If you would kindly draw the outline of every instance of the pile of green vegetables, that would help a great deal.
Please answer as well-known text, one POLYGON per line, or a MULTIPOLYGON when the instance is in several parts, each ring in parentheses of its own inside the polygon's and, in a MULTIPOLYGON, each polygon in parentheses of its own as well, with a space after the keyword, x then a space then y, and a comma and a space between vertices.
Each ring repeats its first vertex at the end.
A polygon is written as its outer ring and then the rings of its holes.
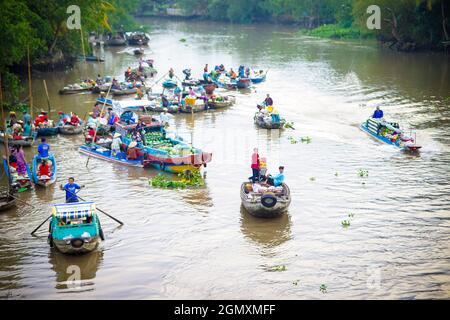
POLYGON ((156 175, 154 178, 149 180, 149 184, 153 187, 161 188, 174 189, 182 189, 192 187, 201 187, 205 185, 204 180, 199 172, 192 172, 188 170, 184 173, 177 174, 181 180, 170 180, 165 176, 161 174, 156 175))

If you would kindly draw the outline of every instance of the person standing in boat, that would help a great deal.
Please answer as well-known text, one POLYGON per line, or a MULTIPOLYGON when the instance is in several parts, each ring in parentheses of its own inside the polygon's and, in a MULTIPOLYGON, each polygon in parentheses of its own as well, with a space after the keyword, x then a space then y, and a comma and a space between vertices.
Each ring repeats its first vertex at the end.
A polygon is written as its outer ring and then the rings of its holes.
POLYGON ((174 72, 173 68, 170 68, 169 73, 169 77, 171 80, 174 76, 174 72))
POLYGON ((162 113, 160 115, 160 121, 162 126, 164 127, 169 126, 169 122, 172 117, 172 115, 170 115, 167 111, 169 110, 166 108, 164 108, 162 113))
POLYGON ((17 164, 17 172, 19 175, 23 175, 27 173, 26 162, 24 151, 22 146, 19 145, 14 147, 13 155, 15 156, 17 164))
POLYGON ((252 164, 251 162, 252 176, 248 179, 251 179, 254 184, 257 181, 259 181, 260 171, 260 159, 258 151, 258 148, 254 148, 254 151, 252 155, 252 164))
POLYGON ((113 137, 112 143, 111 146, 111 155, 115 157, 116 157, 119 152, 121 151, 120 148, 122 142, 120 136, 121 138, 121 134, 120 134, 116 132, 113 137))
POLYGON ((376 109, 373 114, 372 118, 377 119, 382 119, 384 115, 382 110, 381 110, 379 106, 377 106, 376 109))
POLYGON ((26 125, 26 123, 31 123, 31 116, 26 110, 24 111, 23 112, 23 121, 26 125))
POLYGON ((79 189, 86 187, 83 185, 81 186, 75 183, 75 179, 72 177, 70 177, 67 184, 63 186, 62 184, 59 189, 67 191, 66 192, 66 203, 72 203, 79 202, 78 196, 76 194, 77 190, 81 190, 79 189))
POLYGON ((45 159, 48 158, 49 154, 50 146, 46 143, 46 139, 42 137, 41 142, 38 147, 38 152, 41 159, 45 159))
POLYGON ((205 64, 204 71, 203 69, 204 73, 208 73, 208 64, 205 64))

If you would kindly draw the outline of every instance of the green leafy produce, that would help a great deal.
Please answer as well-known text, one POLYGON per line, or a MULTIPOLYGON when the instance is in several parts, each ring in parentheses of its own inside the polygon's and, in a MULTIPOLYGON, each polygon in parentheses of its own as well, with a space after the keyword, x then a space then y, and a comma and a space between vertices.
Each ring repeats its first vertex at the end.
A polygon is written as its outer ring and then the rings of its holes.
POLYGON ((341 223, 344 228, 346 228, 350 226, 350 221, 348 220, 343 220, 341 223))
POLYGON ((287 269, 288 268, 284 265, 278 265, 277 266, 273 266, 273 267, 269 269, 272 271, 286 271, 287 269))
POLYGON ((295 130, 294 125, 294 123, 292 122, 286 122, 284 126, 286 128, 290 129, 295 130))
POLYGON ((360 177, 367 178, 369 175, 369 171, 364 169, 359 169, 358 172, 358 176, 360 177))
POLYGON ((181 180, 172 180, 161 174, 156 175, 155 177, 149 180, 149 184, 153 187, 161 188, 176 189, 182 189, 190 187, 200 187, 205 185, 204 180, 199 172, 192 172, 187 170, 187 172, 178 174, 181 180))

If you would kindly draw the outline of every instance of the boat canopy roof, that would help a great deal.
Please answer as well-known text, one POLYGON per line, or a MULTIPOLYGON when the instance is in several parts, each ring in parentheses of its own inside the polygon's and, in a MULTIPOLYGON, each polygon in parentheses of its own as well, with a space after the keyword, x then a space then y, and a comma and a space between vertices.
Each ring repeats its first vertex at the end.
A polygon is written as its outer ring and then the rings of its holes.
POLYGON ((59 219, 65 218, 72 219, 79 219, 85 217, 92 217, 95 213, 95 202, 79 202, 76 203, 55 204, 52 209, 52 215, 59 219))

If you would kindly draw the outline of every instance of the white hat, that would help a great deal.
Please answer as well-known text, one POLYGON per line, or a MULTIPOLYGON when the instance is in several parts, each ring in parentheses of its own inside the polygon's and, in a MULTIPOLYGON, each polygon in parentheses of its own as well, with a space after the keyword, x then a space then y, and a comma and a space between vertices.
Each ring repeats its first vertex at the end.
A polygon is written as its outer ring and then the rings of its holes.
POLYGON ((121 134, 116 132, 113 137, 113 138, 117 138, 121 136, 121 134))
POLYGON ((137 146, 137 142, 136 141, 132 141, 129 145, 128 147, 131 148, 133 148, 137 146))

